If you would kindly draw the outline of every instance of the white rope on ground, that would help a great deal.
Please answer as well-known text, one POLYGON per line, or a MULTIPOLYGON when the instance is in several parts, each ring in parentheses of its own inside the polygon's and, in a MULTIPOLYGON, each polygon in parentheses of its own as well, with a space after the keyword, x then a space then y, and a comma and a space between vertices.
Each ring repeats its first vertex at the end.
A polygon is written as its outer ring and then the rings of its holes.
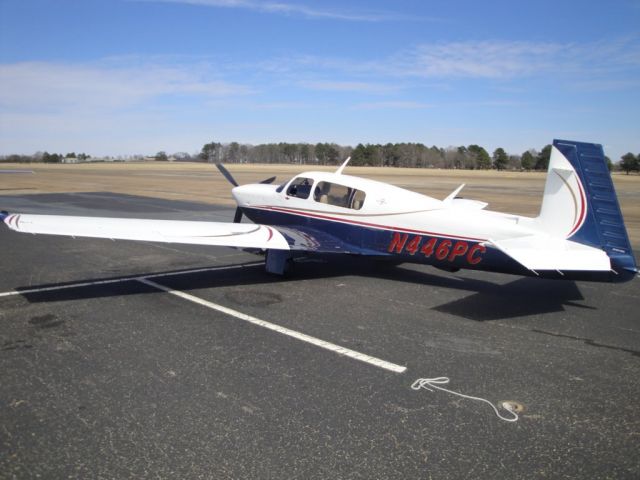
POLYGON ((491 406, 491 407, 499 418, 504 421, 511 422, 516 422, 519 418, 517 413, 506 403, 502 405, 504 409, 512 415, 512 417, 508 418, 502 415, 493 403, 486 399, 478 397, 467 395, 447 389, 439 385, 447 385, 451 380, 447 377, 436 377, 434 378, 419 378, 410 386, 414 390, 419 390, 423 388, 430 391, 435 391, 431 389, 436 389, 471 400, 474 400, 486 403, 491 406))

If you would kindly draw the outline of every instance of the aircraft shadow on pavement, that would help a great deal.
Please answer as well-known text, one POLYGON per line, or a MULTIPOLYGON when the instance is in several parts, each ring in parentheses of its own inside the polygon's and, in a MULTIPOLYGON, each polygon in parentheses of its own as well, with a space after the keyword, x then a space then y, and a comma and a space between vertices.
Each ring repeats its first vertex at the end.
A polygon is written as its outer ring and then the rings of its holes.
POLYGON ((489 284, 481 286, 475 294, 435 307, 434 310, 477 321, 497 320, 564 311, 564 306, 569 305, 576 307, 590 309, 597 308, 574 302, 585 300, 574 281, 545 280, 532 278, 520 278, 504 285, 489 284))
POLYGON ((263 266, 253 263, 246 265, 240 264, 235 268, 216 270, 214 265, 211 271, 188 273, 194 269, 145 272, 128 276, 78 279, 72 282, 24 287, 15 290, 43 289, 56 286, 54 290, 21 294, 30 303, 52 302, 154 293, 159 290, 135 280, 137 277, 153 276, 151 280, 164 286, 185 292, 234 286, 259 285, 285 281, 310 280, 346 276, 359 276, 397 282, 410 283, 432 288, 442 288, 470 292, 469 295, 432 308, 436 311, 476 321, 487 321, 564 311, 565 304, 590 309, 596 308, 574 302, 585 300, 575 282, 547 280, 517 276, 511 283, 499 284, 475 278, 432 270, 428 272, 382 264, 360 259, 350 258, 331 263, 317 261, 296 263, 293 274, 284 280, 266 273, 263 266), (93 285, 71 286, 75 284, 105 282, 93 285))

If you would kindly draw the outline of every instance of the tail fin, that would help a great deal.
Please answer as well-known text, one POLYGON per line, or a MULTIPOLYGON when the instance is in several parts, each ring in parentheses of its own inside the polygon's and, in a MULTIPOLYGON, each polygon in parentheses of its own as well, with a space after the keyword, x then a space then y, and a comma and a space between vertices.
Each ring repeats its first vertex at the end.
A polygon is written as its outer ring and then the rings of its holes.
POLYGON ((541 210, 536 222, 541 230, 550 235, 604 250, 611 261, 612 269, 619 274, 634 274, 638 271, 612 180, 601 145, 596 144, 559 140, 554 139, 541 210))

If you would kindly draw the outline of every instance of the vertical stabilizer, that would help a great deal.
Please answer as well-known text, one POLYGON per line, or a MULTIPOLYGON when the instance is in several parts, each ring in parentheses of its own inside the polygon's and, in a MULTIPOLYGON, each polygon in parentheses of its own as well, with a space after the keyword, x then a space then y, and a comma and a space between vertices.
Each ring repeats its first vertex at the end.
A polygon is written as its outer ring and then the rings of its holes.
POLYGON ((575 168, 553 143, 541 210, 537 221, 544 232, 556 237, 565 238, 571 237, 582 225, 585 221, 587 213, 587 201, 583 185, 575 168))
POLYGON ((604 250, 611 260, 612 268, 617 272, 637 272, 635 260, 615 191, 601 145, 561 140, 554 140, 550 159, 548 172, 540 214, 536 221, 540 229, 554 237, 565 238, 572 241, 604 250))

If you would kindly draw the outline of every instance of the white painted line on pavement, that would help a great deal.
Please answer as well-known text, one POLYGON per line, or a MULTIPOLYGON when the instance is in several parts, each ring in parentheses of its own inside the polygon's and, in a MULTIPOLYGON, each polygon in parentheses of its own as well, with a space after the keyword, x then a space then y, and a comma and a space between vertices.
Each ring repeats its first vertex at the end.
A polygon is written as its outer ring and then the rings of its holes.
POLYGON ((398 373, 403 373, 407 367, 398 365, 322 340, 257 318, 215 303, 211 302, 181 291, 174 290, 170 288, 154 282, 144 277, 137 278, 137 280, 147 285, 192 302, 247 322, 279 333, 350 358, 358 360, 383 369, 398 373))
POLYGON ((74 283, 62 285, 56 285, 45 287, 10 291, 0 293, 0 297, 52 291, 75 288, 109 284, 120 283, 137 280, 141 278, 150 278, 165 277, 198 273, 213 271, 219 271, 237 269, 262 265, 264 262, 255 262, 249 264, 226 266, 211 267, 188 270, 184 270, 175 272, 161 273, 147 275, 122 277, 114 279, 100 280, 95 281, 74 283))
POLYGON ((174 290, 154 282, 148 279, 206 272, 230 270, 261 265, 262 261, 248 264, 229 266, 210 267, 174 272, 124 277, 86 282, 81 282, 37 288, 0 292, 0 297, 5 297, 25 294, 46 292, 77 288, 137 281, 190 301, 253 324, 319 347, 369 364, 396 373, 403 373, 407 367, 394 364, 363 353, 359 352, 271 323, 205 300, 183 292, 174 290))

